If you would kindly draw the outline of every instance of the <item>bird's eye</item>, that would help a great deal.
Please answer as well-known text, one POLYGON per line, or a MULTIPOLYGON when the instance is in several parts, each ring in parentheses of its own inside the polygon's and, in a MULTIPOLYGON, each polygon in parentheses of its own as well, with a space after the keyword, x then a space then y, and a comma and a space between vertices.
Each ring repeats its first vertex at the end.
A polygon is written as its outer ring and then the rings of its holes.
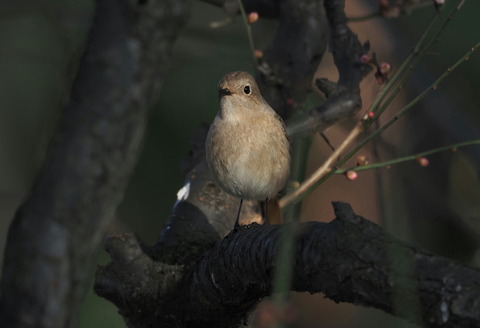
POLYGON ((244 93, 248 95, 249 94, 251 93, 251 89, 249 85, 246 85, 244 88, 244 93))

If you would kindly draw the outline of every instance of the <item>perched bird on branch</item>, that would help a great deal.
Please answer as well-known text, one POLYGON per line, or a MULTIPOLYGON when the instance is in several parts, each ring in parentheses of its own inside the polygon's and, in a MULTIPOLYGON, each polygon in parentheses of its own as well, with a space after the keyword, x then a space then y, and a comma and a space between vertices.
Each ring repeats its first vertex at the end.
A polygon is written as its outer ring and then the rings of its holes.
POLYGON ((289 144, 282 120, 263 98, 253 76, 245 72, 234 72, 226 74, 219 83, 219 110, 210 128, 206 142, 206 157, 212 175, 222 189, 234 196, 241 199, 235 224, 238 227, 241 207, 244 199, 265 200, 264 221, 267 222, 267 215, 268 199, 273 199, 284 186, 289 176, 290 166, 289 144))

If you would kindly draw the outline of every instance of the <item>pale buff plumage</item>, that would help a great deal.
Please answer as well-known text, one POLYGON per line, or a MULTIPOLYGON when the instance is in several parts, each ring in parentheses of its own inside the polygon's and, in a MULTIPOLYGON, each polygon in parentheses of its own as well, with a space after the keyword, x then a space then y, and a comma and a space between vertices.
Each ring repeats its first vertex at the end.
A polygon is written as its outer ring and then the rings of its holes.
POLYGON ((206 156, 209 167, 215 179, 222 189, 239 198, 263 200, 267 198, 274 198, 283 187, 288 179, 290 163, 289 145, 282 120, 261 96, 260 91, 253 77, 245 72, 233 72, 226 75, 219 83, 220 108, 209 130, 206 143, 206 156))

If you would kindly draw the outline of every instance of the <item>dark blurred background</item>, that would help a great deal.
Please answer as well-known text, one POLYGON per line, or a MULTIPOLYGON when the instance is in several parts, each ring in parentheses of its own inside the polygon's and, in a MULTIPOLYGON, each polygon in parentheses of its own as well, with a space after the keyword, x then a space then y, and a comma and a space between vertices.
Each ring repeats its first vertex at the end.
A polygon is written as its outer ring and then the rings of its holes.
MULTIPOLYGON (((8 227, 17 208, 25 198, 44 159, 63 107, 68 100, 68 93, 83 51, 94 8, 94 0, 9 0, 0 4, 0 247, 3 248, 8 227)), ((148 244, 154 243, 182 185, 181 161, 189 150, 189 139, 200 124, 213 120, 217 107, 216 83, 227 72, 237 70, 253 71, 248 41, 241 19, 220 28, 211 28, 209 23, 223 21, 226 17, 222 10, 198 1, 192 1, 191 18, 176 44, 172 63, 158 102, 151 112, 148 131, 140 159, 123 201, 110 227, 109 232, 136 232, 148 244)), ((357 182, 348 181, 342 176, 334 177, 308 197, 302 207, 302 220, 329 220, 334 217, 329 203, 334 200, 349 201, 358 213, 385 226, 398 237, 415 242, 437 253, 474 265, 479 264, 480 200, 480 186, 478 182, 480 155, 479 146, 467 150, 433 156, 427 169, 410 162, 376 174, 372 172, 361 174, 357 182)), ((480 59, 475 54, 470 61, 461 67, 438 89, 381 139, 376 146, 383 160, 426 150, 450 143, 479 138, 480 114, 480 59)), ((391 108, 393 114, 480 39, 479 2, 471 0, 466 3, 408 84, 408 89, 391 108)), ((369 40, 379 59, 391 62, 395 69, 408 54, 434 12, 429 6, 394 20, 375 19, 362 23, 351 23, 362 42, 369 40)), ((314 296, 296 295, 295 300, 301 308, 303 326, 308 327, 399 327, 408 325, 376 310, 361 310, 349 305, 337 305, 324 301, 321 295, 314 296)), ((114 306, 95 295, 90 286, 81 317, 80 327, 126 327, 114 306)), ((256 44, 260 50, 267 45, 275 30, 276 22, 262 19, 252 27, 256 44)), ((329 152, 321 138, 315 137, 312 141, 307 172, 312 171, 329 152)), ((347 15, 358 16, 375 10, 376 0, 348 0, 347 15)), ((368 106, 378 87, 370 75, 362 85, 364 108, 368 106)), ((351 125, 351 120, 325 132, 334 144, 338 143, 351 125)), ((328 54, 319 69, 319 76, 336 76, 328 54)), ((107 263, 108 257, 102 250, 97 263, 107 263)), ((373 161, 374 151, 371 147, 365 151, 373 161)))

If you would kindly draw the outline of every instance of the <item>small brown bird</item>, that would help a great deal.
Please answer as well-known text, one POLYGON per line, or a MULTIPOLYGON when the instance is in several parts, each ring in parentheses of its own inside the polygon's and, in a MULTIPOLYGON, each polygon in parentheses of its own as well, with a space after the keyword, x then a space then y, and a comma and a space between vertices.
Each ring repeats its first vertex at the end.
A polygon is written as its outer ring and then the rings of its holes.
MULTIPOLYGON (((243 199, 264 200, 268 205, 268 199, 275 197, 285 184, 289 176, 290 164, 289 144, 286 134, 284 125, 281 119, 263 98, 253 76, 245 72, 233 72, 224 76, 218 85, 220 106, 217 114, 210 128, 206 142, 206 157, 211 173, 221 188, 230 194, 241 199, 235 224, 237 227, 243 199)), ((267 209, 265 204, 264 217, 264 223, 267 219, 267 209)))

